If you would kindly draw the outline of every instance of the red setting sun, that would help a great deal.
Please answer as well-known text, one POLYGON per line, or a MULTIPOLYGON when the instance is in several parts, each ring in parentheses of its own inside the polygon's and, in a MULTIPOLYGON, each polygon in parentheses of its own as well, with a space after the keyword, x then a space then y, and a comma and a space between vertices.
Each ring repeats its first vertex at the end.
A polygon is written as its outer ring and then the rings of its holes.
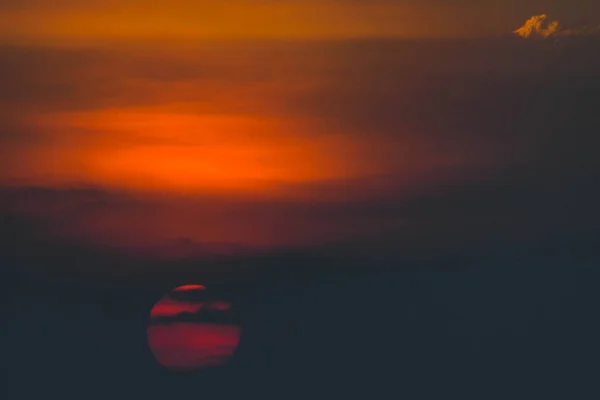
POLYGON ((171 370, 178 371, 186 371, 202 368, 220 366, 226 364, 232 357, 240 339, 240 328, 235 322, 233 317, 230 303, 222 300, 212 300, 207 297, 203 299, 204 285, 183 285, 166 294, 151 310, 148 328, 148 340, 149 346, 158 363, 171 370))

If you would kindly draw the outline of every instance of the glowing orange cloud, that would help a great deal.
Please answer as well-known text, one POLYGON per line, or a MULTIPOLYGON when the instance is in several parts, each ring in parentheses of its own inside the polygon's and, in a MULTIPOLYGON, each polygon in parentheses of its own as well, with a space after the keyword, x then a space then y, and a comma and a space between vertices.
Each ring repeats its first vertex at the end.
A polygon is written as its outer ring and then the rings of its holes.
POLYGON ((555 35, 559 32, 559 21, 554 21, 545 26, 545 23, 547 18, 547 14, 542 14, 534 16, 527 20, 523 26, 515 30, 514 33, 524 38, 529 38, 533 36, 539 36, 545 38, 555 35))
POLYGON ((532 17, 526 21, 524 25, 512 32, 525 39, 535 37, 547 38, 554 37, 585 36, 592 36, 600 34, 600 26, 588 27, 583 27, 568 29, 562 29, 558 21, 554 21, 545 25, 546 20, 548 18, 546 14, 540 14, 532 17))
POLYGON ((323 135, 319 137, 304 135, 297 129, 301 122, 293 119, 288 121, 251 115, 201 115, 167 112, 151 109, 119 109, 88 112, 60 113, 37 117, 40 127, 57 133, 63 143, 61 147, 53 149, 45 148, 46 155, 42 156, 31 150, 26 168, 57 177, 71 174, 71 180, 83 179, 87 182, 109 187, 144 190, 217 193, 272 193, 281 185, 342 179, 354 176, 360 169, 340 151, 337 157, 334 152, 338 148, 351 151, 352 142, 335 135, 323 135), (92 131, 86 138, 68 136, 68 131, 92 131))

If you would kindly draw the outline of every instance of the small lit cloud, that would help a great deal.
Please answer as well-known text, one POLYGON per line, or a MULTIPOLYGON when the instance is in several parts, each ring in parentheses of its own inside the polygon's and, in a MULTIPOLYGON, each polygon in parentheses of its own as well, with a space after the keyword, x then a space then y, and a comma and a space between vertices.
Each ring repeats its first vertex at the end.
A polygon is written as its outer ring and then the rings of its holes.
POLYGON ((547 38, 555 35, 559 33, 560 29, 560 25, 558 21, 554 21, 547 23, 548 16, 545 14, 541 14, 532 17, 526 21, 524 25, 512 32, 524 38, 537 37, 547 38))
POLYGON ((583 36, 600 35, 600 26, 590 27, 582 27, 570 29, 562 29, 558 20, 548 22, 548 16, 545 14, 541 14, 532 17, 525 22, 524 25, 512 32, 523 38, 539 38, 560 37, 583 36))

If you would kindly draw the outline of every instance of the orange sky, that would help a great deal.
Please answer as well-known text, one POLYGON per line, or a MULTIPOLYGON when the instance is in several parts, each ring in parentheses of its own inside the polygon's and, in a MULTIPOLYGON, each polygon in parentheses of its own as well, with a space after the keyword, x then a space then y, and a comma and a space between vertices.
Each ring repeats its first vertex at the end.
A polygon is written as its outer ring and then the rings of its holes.
MULTIPOLYGON (((121 1, 92 0, 88 1, 67 0, 60 2, 31 0, 20 3, 12 1, 0 23, 0 37, 11 40, 69 42, 134 39, 189 39, 274 37, 279 38, 345 38, 361 36, 427 37, 434 36, 470 35, 491 22, 477 22, 477 18, 465 24, 463 18, 456 18, 456 6, 433 3, 408 2, 384 0, 363 1, 317 0, 232 0, 228 1, 210 0, 197 1, 183 0, 162 0, 150 2, 141 0, 121 1)), ((498 29, 497 23, 492 29, 498 29)), ((487 7, 494 9, 494 4, 487 7)))
POLYGON ((407 194, 448 171, 468 169, 479 172, 492 158, 485 143, 461 140, 451 132, 452 140, 432 141, 431 131, 445 139, 447 126, 439 127, 429 114, 428 79, 422 70, 431 64, 428 51, 419 55, 420 61, 385 51, 389 60, 382 64, 367 48, 358 58, 344 45, 299 44, 291 46, 278 43, 267 45, 201 45, 184 50, 167 47, 114 49, 5 48, 3 60, 10 73, 0 100, 4 123, 1 132, 0 182, 56 188, 93 187, 105 192, 108 198, 41 198, 17 199, 6 207, 53 222, 54 234, 74 240, 132 248, 151 246, 159 256, 200 251, 179 240, 185 238, 202 244, 219 253, 237 251, 237 244, 265 247, 310 244, 343 239, 349 235, 379 226, 379 222, 359 221, 351 228, 346 222, 311 211, 316 203, 358 201, 391 193, 407 194), (80 217, 65 217, 72 210, 80 217), (417 117, 423 126, 414 125, 417 117), (118 197, 125 192, 127 200, 118 197))
MULTIPOLYGON (((344 122, 353 112, 339 117, 324 115, 322 110, 326 107, 334 111, 345 104, 326 98, 349 91, 359 98, 364 90, 349 85, 329 71, 340 68, 338 56, 318 47, 305 54, 306 49, 288 50, 275 47, 248 49, 238 46, 224 48, 209 46, 184 52, 161 49, 106 52, 97 53, 58 51, 33 62, 27 60, 15 69, 14 94, 9 92, 3 106, 9 131, 20 132, 4 139, 4 162, 9 166, 0 170, 0 179, 26 181, 44 185, 84 184, 119 190, 202 194, 288 195, 291 189, 357 180, 368 181, 377 175, 393 173, 409 179, 439 165, 462 163, 462 156, 449 148, 429 149, 429 141, 420 139, 409 127, 398 129, 393 135, 377 133, 378 127, 359 127, 344 122)), ((411 95, 397 93, 408 102, 411 95)), ((351 79, 352 84, 362 84, 362 80, 351 79)))
POLYGON ((51 112, 31 115, 28 125, 42 132, 46 138, 35 144, 27 143, 14 149, 11 166, 0 174, 4 179, 24 179, 47 185, 82 184, 129 191, 161 193, 270 196, 307 195, 292 189, 359 180, 368 183, 369 178, 394 171, 400 179, 420 176, 421 172, 448 163, 460 163, 461 154, 433 154, 420 142, 400 132, 397 138, 376 138, 365 140, 343 130, 320 132, 319 121, 292 116, 284 117, 247 114, 206 114, 172 110, 167 106, 106 109, 87 111, 51 112))
MULTIPOLYGON (((436 0, 153 0, 5 0, 0 2, 0 121, 0 186, 41 186, 55 190, 92 187, 105 194, 91 201, 67 190, 51 199, 35 194, 31 204, 11 200, 6 207, 50 221, 54 235, 120 246, 150 246, 166 254, 196 252, 185 240, 206 244, 227 253, 230 245, 278 246, 323 243, 379 230, 390 218, 368 218, 349 207, 348 216, 328 215, 345 204, 384 198, 406 199, 444 183, 477 179, 529 156, 529 146, 540 139, 527 137, 549 129, 534 129, 528 124, 552 116, 544 110, 542 119, 525 116, 527 84, 534 82, 558 60, 555 71, 572 71, 576 63, 568 56, 547 62, 548 51, 533 57, 528 47, 493 46, 496 41, 327 40, 363 37, 429 37, 509 35, 528 17, 542 11, 571 27, 580 15, 594 15, 594 4, 583 8, 582 1, 523 1, 515 8, 500 0, 447 2, 436 0), (513 127, 512 118, 524 118, 524 133, 513 127), (517 91, 505 83, 515 80, 517 91), (253 38, 314 40, 257 40, 253 38)), ((580 76, 593 75, 593 63, 585 62, 580 76)))
POLYGON ((481 37, 507 35, 532 15, 546 13, 565 22, 566 26, 597 25, 593 18, 600 10, 597 2, 586 0, 526 0, 515 2, 499 0, 471 0, 451 1, 429 0, 162 0, 149 1, 135 0, 4 0, 0 5, 0 43, 86 44, 107 42, 142 41, 153 43, 225 39, 281 38, 288 39, 344 39, 362 37, 429 38, 450 37, 481 37))
POLYGON ((162 189, 180 191, 222 192, 227 191, 265 191, 277 185, 349 178, 368 171, 357 167, 354 160, 342 156, 352 152, 352 141, 335 136, 318 138, 298 133, 300 121, 284 121, 249 115, 202 115, 141 108, 137 109, 121 109, 86 112, 61 113, 39 117, 37 122, 47 130, 65 134, 62 139, 66 144, 49 155, 45 148, 46 156, 40 156, 34 152, 29 155, 28 169, 49 175, 85 179, 88 183, 131 189, 162 189), (70 146, 68 131, 84 129, 102 133, 84 140, 73 140, 70 146), (340 147, 340 157, 333 156, 330 151, 340 147))
MULTIPOLYGON (((41 198, 35 205, 10 204, 21 211, 52 220, 56 234, 97 243, 134 247, 170 243, 185 238, 220 249, 225 243, 264 246, 302 245, 337 240, 380 224, 359 220, 355 228, 310 212, 315 203, 350 202, 391 193, 404 194, 450 171, 469 169, 478 173, 496 160, 494 142, 461 139, 461 126, 438 125, 439 113, 432 111, 439 99, 436 93, 447 83, 432 69, 437 51, 399 46, 385 51, 355 43, 288 42, 217 44, 213 42, 182 49, 170 46, 93 47, 83 48, 0 46, 0 60, 6 69, 0 101, 3 124, 0 128, 0 182, 49 187, 95 187, 107 193, 123 193, 147 200, 150 205, 87 201, 71 206, 41 198), (66 207, 82 214, 76 218, 65 218, 66 207), (306 206, 289 208, 281 199, 306 206), (180 193, 200 200, 180 201, 180 193)), ((9 10, 19 18, 3 20, 4 27, 22 18, 50 18, 63 12, 58 9, 45 14, 30 13, 34 6, 9 10)), ((75 9, 92 19, 103 17, 116 3, 95 3, 75 9)), ((94 33, 93 26, 83 19, 77 29, 94 33)), ((457 113, 448 107, 445 114, 451 122, 457 113)), ((40 29, 50 29, 52 24, 39 23, 40 29)), ((447 69, 453 71, 453 57, 447 69)))

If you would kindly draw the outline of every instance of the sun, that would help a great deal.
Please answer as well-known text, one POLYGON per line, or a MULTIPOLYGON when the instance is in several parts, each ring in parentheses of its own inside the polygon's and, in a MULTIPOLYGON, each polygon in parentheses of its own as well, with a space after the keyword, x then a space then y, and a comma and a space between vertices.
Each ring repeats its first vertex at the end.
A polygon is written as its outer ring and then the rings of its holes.
POLYGON ((189 371, 206 368, 222 366, 228 363, 232 358, 240 340, 240 328, 232 311, 231 302, 215 297, 209 293, 204 285, 194 284, 188 284, 177 287, 162 297, 152 308, 147 330, 148 343, 151 351, 158 363, 169 370, 178 371, 189 371))

